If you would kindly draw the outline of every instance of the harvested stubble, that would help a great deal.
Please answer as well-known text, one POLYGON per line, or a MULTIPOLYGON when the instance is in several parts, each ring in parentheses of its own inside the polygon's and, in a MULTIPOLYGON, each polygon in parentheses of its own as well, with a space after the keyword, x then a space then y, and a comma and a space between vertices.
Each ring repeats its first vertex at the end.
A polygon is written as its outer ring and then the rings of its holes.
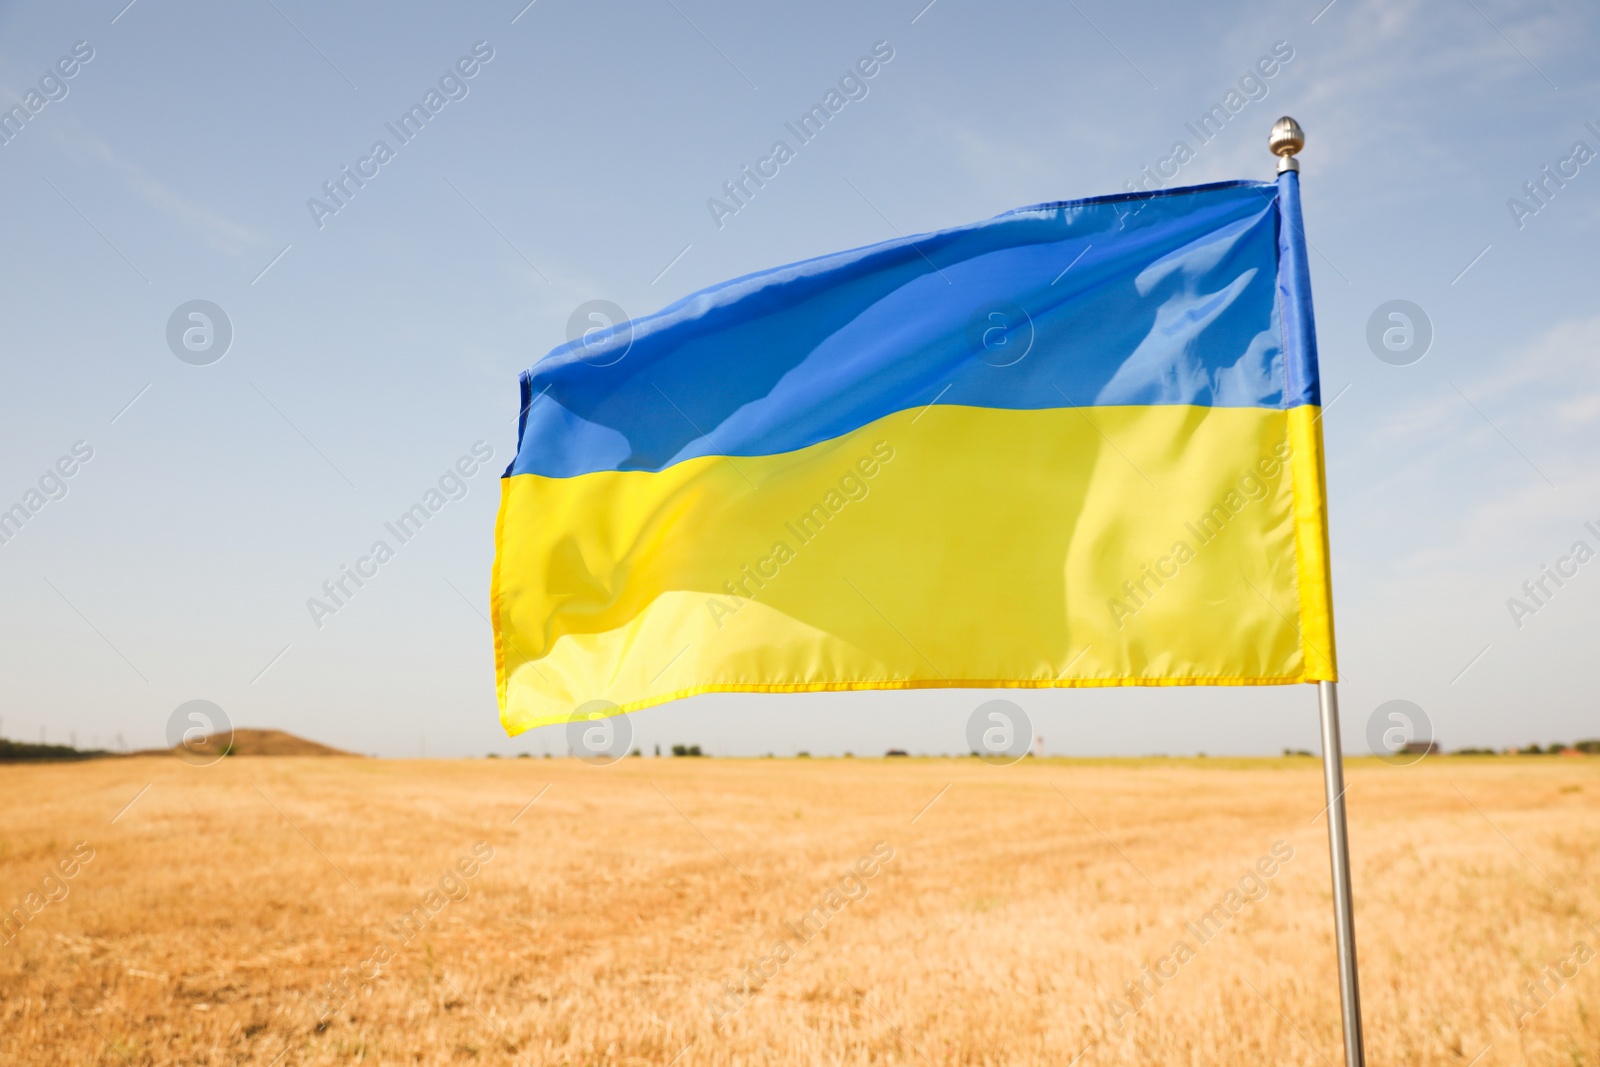
MULTIPOLYGON (((95 854, 0 952, 0 1062, 20 1064, 330 1064, 335 1063, 786 1064, 1262 1064, 1324 1066, 1341 1060, 1322 789, 1316 760, 1027 761, 1005 769, 970 760, 626 760, 606 769, 562 759, 458 762, 234 757, 202 769, 166 757, 0 771, 0 906, 25 897, 82 840, 95 854), (1229 904, 1227 896, 1281 840, 1294 854, 1229 904), (873 874, 827 895, 879 841, 894 852, 873 874), (475 872, 428 896, 479 841, 494 852, 475 872), (1226 923, 1206 944, 1191 930, 1220 900, 1226 923), (821 904, 827 925, 807 942, 789 927, 821 904)), ((1410 1065, 1503 1065, 1600 1063, 1600 963, 1562 965, 1578 942, 1599 949, 1600 759, 1429 758, 1407 769, 1354 760, 1348 792, 1370 1063, 1410 1065), (1534 1000, 1523 985, 1556 965, 1577 973, 1534 1000)))

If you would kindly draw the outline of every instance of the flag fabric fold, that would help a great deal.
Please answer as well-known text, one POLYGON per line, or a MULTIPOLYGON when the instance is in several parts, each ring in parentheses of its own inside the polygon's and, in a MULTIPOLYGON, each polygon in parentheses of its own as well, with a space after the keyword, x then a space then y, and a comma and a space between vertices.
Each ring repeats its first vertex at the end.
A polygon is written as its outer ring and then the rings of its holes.
POLYGON ((610 327, 558 348, 523 376, 518 451, 503 479, 491 600, 502 722, 512 734, 602 707, 630 710, 701 692, 1288 683, 1335 679, 1317 361, 1296 174, 1274 183, 1239 182, 1026 207, 983 222, 831 255, 721 283, 648 317, 610 327))

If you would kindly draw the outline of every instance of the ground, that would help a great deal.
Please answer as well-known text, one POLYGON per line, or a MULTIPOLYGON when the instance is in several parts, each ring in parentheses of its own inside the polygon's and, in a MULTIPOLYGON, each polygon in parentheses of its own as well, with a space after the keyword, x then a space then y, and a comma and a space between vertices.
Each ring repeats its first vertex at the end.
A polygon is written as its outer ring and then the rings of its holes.
MULTIPOLYGON (((0 904, 27 919, 0 930, 0 1061, 9 1064, 730 1064, 1265 1064, 1328 1067, 1342 1062, 1321 772, 1315 759, 1034 761, 999 768, 971 759, 627 759, 603 769, 568 759, 437 761, 232 757, 203 768, 167 756, 0 768, 0 904)), ((1409 768, 1352 760, 1348 795, 1369 1062, 1387 1065, 1600 1065, 1600 913, 1600 758, 1429 756, 1409 768)))

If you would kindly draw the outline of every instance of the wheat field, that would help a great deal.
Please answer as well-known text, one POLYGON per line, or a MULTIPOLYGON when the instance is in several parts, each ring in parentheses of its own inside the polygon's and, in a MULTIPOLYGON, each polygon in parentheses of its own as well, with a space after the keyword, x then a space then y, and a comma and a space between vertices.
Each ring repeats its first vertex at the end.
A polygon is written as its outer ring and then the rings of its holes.
MULTIPOLYGON (((151 757, 0 769, 0 1044, 4 1064, 922 1064, 1227 1064, 1330 1065, 1342 1062, 1320 766, 1314 759, 1027 761, 1003 768, 968 759, 628 759, 606 768, 567 759, 438 761, 234 757, 205 768, 151 757)), ((1409 768, 1353 760, 1348 791, 1369 1061, 1376 1065, 1600 1064, 1600 900, 1600 759, 1430 757, 1409 768)))

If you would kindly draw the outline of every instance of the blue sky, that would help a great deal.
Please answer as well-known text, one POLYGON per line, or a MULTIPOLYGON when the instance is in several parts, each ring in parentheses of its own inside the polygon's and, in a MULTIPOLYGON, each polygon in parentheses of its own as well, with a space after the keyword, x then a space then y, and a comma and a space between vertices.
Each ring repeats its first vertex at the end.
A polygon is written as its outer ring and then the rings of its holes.
MULTIPOLYGON (((1302 175, 1323 366, 1335 589, 1348 749, 1364 752, 1367 717, 1388 699, 1415 701, 1447 747, 1600 737, 1590 662, 1600 614, 1600 559, 1583 565, 1532 614, 1514 621, 1506 601, 1600 525, 1600 305, 1592 265, 1600 223, 1600 163, 1574 160, 1576 141, 1600 153, 1599 14, 1592 5, 1465 1, 1220 4, 974 4, 971 0, 743 5, 687 0, 335 7, 281 0, 110 3, 0 7, 0 100, 35 107, 0 146, 4 356, 0 363, 0 508, 44 484, 51 498, 0 549, 0 732, 17 739, 161 745, 171 711, 191 698, 214 700, 240 726, 276 726, 362 752, 401 756, 566 751, 559 730, 506 740, 497 722, 486 602, 498 471, 513 454, 518 372, 561 341, 575 307, 601 298, 639 316, 720 279, 818 254, 985 217, 1022 204, 1118 192, 1186 140, 1195 152, 1168 184, 1272 176, 1266 131, 1285 112, 1308 130, 1302 175), (335 615, 314 626, 305 603, 480 442, 493 459, 335 615), (881 41, 893 54, 842 113, 738 213, 718 218, 706 204, 881 41), (1368 348, 1368 319, 1392 299, 1421 307, 1434 334, 1424 359, 1394 367, 1368 348), (221 306, 234 334, 223 359, 194 366, 168 348, 168 318, 193 299, 221 306), (1206 145, 1187 130, 1276 50, 1291 57, 1239 91, 1244 102, 1206 145), (446 102, 382 165, 360 161, 430 89, 446 102), (347 165, 372 175, 332 214, 307 207, 347 165)), ((639 743, 699 743, 712 753, 962 751, 968 714, 995 693, 696 698, 634 716, 639 743)), ((1315 695, 1305 687, 1255 690, 1062 691, 1018 695, 1050 753, 1265 753, 1316 746, 1315 695)))

